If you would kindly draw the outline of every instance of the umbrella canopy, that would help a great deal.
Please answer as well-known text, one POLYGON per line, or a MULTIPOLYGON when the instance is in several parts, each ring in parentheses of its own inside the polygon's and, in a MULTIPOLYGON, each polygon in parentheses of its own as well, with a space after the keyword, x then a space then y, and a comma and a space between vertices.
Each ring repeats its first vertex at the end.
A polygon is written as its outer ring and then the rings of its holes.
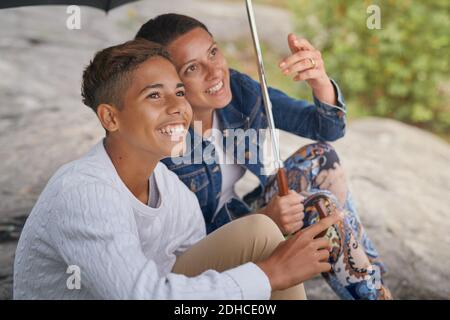
POLYGON ((78 5, 89 6, 101 9, 108 12, 109 10, 127 3, 138 1, 139 0, 2 0, 0 3, 0 8, 7 8, 27 6, 48 5, 78 5))

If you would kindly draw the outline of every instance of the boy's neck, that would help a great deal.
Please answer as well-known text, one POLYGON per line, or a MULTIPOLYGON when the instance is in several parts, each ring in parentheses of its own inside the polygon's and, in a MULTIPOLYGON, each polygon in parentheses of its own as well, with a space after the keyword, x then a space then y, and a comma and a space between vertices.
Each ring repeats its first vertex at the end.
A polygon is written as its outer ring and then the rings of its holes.
POLYGON ((128 146, 124 143, 117 141, 109 135, 104 141, 105 149, 111 160, 120 178, 135 197, 145 204, 148 204, 149 190, 149 178, 152 174, 159 160, 152 157, 147 153, 136 151, 136 149, 128 146))

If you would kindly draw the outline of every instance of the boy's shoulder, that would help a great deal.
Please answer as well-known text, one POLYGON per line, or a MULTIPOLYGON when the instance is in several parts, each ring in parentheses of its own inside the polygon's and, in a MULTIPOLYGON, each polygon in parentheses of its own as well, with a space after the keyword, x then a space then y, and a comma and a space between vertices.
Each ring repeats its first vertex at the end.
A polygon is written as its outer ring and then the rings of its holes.
POLYGON ((154 171, 157 179, 158 187, 160 191, 172 196, 185 198, 189 198, 192 196, 196 197, 183 182, 179 178, 173 171, 169 170, 165 163, 160 161, 156 167, 154 171))
POLYGON ((85 155, 60 167, 51 178, 48 183, 46 189, 52 189, 60 193, 62 193, 74 189, 81 189, 85 186, 95 184, 114 187, 117 183, 112 164, 108 163, 101 151, 101 147, 98 143, 85 155))

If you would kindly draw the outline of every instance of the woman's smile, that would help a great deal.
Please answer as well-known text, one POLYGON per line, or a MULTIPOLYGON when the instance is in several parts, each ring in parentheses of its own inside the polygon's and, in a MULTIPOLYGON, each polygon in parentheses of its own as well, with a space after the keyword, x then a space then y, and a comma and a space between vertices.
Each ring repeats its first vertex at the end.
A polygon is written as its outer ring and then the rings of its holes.
POLYGON ((224 84, 223 79, 216 84, 205 91, 205 93, 209 94, 210 95, 219 95, 219 94, 224 92, 224 84))

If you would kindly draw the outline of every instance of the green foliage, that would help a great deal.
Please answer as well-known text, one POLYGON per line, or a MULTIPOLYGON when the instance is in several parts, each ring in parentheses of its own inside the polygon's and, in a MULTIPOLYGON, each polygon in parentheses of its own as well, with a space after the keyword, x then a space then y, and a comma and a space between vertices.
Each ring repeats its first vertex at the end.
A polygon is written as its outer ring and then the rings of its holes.
POLYGON ((366 114, 390 117, 429 129, 439 133, 450 134, 450 75, 449 71, 450 41, 450 2, 446 0, 429 0, 425 1, 399 0, 370 1, 354 0, 289 0, 291 10, 295 13, 297 33, 311 41, 322 53, 329 75, 338 81, 344 92, 347 100, 354 110, 359 108, 361 114, 366 114), (366 12, 368 6, 374 4, 381 8, 381 29, 368 29, 366 21, 373 14, 366 12))

